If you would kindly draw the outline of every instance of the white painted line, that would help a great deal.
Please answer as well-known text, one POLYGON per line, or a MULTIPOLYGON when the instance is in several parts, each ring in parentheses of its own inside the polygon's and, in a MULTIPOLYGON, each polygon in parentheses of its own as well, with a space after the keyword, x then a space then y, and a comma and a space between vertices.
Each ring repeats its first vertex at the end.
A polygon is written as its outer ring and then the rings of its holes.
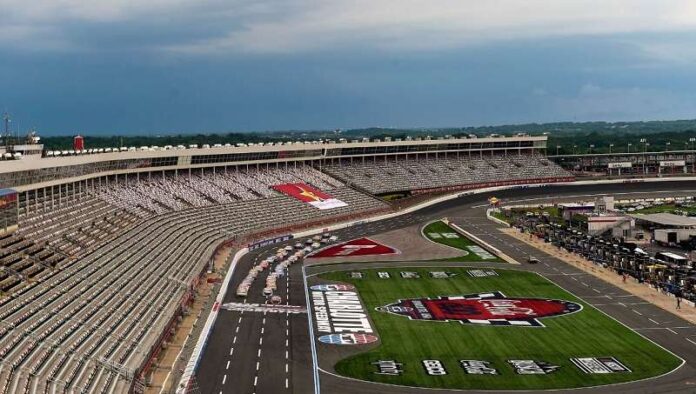
POLYGON ((225 375, 227 374, 223 375, 222 384, 223 385, 224 385, 226 381, 227 375, 225 375))
POLYGON ((594 288, 591 289, 597 293, 602 293, 600 291, 594 288))
POLYGON ((695 342, 692 340, 688 338, 685 338, 686 340, 695 345, 696 345, 696 342, 695 342))
POLYGON ((667 328, 665 329, 676 335, 678 335, 678 333, 672 329, 671 328, 667 328))
POLYGON ((634 309, 632 309, 633 312, 641 316, 643 315, 643 314, 639 312, 634 309))
POLYGON ((230 349, 229 355, 232 356, 234 352, 234 348, 232 346, 230 349))
POLYGON ((257 357, 260 358, 261 356, 261 349, 259 348, 257 352, 257 357))
MULTIPOLYGON (((307 313, 308 321, 308 329, 310 340, 310 346, 312 357, 313 380, 314 386, 314 394, 320 394, 321 390, 318 361, 315 339, 312 315, 312 313, 307 313)), ((303 264, 302 270, 306 305, 308 309, 311 308, 310 296, 309 295, 307 280, 306 268, 303 264)), ((288 352, 286 349, 286 360, 288 357, 288 352)))
POLYGON ((287 377, 285 380, 285 388, 288 389, 289 387, 289 381, 287 377))
POLYGON ((659 325, 659 322, 656 321, 651 318, 648 318, 648 320, 649 320, 655 324, 659 325))
POLYGON ((233 339, 233 344, 236 344, 237 337, 236 335, 233 339))
POLYGON ((254 379, 254 384, 253 384, 255 388, 257 386, 258 378, 258 376, 255 376, 254 379))
POLYGON ((224 369, 228 370, 230 365, 230 361, 228 360, 226 364, 226 368, 224 369))
POLYGON ((257 372, 260 368, 260 363, 258 360, 256 363, 256 370, 257 372))

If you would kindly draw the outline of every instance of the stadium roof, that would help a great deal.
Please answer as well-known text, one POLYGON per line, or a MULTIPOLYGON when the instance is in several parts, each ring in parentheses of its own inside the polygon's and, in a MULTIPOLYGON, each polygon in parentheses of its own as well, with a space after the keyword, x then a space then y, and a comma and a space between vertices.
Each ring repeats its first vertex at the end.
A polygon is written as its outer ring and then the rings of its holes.
POLYGON ((637 214, 629 215, 636 219, 649 222, 654 223, 659 225, 677 227, 696 227, 696 218, 677 215, 669 213, 657 213, 653 214, 637 214))

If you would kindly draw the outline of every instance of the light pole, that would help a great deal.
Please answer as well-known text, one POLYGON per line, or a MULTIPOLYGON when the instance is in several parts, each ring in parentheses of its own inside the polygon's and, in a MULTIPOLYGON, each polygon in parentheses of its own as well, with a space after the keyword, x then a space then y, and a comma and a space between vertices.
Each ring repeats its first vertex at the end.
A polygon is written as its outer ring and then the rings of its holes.
POLYGON ((630 149, 632 145, 632 143, 628 143, 627 146, 627 153, 630 153, 630 149))
POLYGON ((595 148, 595 145, 594 144, 590 144, 589 147, 589 151, 590 155, 592 153, 594 148, 595 148))
MULTIPOLYGON (((692 172, 696 173, 696 155, 694 155, 694 156, 692 159, 692 172)), ((696 142, 696 138, 692 137, 688 139, 691 144, 691 149, 693 152, 694 148, 694 142, 696 142)))
POLYGON ((611 143, 609 145, 609 154, 613 153, 612 152, 612 149, 614 145, 615 144, 611 143))
POLYGON ((560 145, 556 145, 556 153, 557 157, 559 155, 559 151, 561 147, 560 145))
POLYGON ((671 144, 670 140, 669 142, 668 140, 666 143, 666 151, 669 151, 671 144))
POLYGON ((576 152, 577 146, 575 143, 573 146, 573 153, 575 156, 576 152))

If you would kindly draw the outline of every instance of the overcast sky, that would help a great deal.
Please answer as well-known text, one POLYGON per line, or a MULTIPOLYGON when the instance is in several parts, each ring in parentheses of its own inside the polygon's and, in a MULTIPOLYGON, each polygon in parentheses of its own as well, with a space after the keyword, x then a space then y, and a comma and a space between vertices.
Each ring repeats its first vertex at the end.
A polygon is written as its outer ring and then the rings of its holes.
POLYGON ((97 0, 0 0, 0 109, 9 111, 22 131, 34 126, 43 134, 102 134, 345 128, 373 126, 394 127, 464 126, 532 122, 601 120, 643 120, 696 118, 696 0, 641 0, 426 0, 340 0, 97 0))

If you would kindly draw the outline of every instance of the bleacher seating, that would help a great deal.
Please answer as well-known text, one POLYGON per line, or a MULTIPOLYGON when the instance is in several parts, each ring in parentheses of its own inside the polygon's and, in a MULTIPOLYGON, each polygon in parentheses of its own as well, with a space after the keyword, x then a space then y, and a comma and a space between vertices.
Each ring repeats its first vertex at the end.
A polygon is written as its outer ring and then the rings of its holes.
POLYGON ((79 200, 67 202, 55 209, 42 209, 31 213, 20 218, 20 233, 26 238, 39 242, 45 243, 52 248, 68 255, 77 256, 90 250, 96 245, 138 220, 136 216, 96 198, 88 196, 82 196, 79 200))
POLYGON ((449 156, 425 159, 401 159, 388 161, 380 160, 358 160, 351 162, 346 161, 323 166, 322 170, 348 184, 353 185, 374 194, 415 190, 479 184, 488 182, 515 181, 522 183, 526 180, 541 179, 568 178, 573 176, 557 165, 538 155, 512 155, 510 156, 463 156, 459 157, 449 156))
MULTIPOLYGON (((29 270, 13 255, 42 256, 41 244, 25 237, 34 237, 49 245, 54 240, 49 234, 60 234, 57 239, 68 239, 78 245, 86 245, 124 217, 144 216, 109 237, 109 242, 95 242, 92 249, 58 270, 44 269, 41 280, 31 281, 24 286, 10 286, 5 297, 0 300, 0 358, 0 393, 109 392, 127 392, 133 383, 126 377, 142 365, 171 316, 177 311, 192 279, 203 270, 215 248, 223 241, 287 226, 320 221, 332 216, 359 215, 389 207, 384 202, 345 186, 328 176, 308 167, 223 173, 160 178, 109 185, 122 193, 99 192, 72 207, 64 208, 36 213, 26 219, 26 230, 0 239, 13 252, 7 256, 10 267, 29 270), (308 182, 326 191, 349 205, 329 210, 321 210, 291 197, 272 191, 271 184, 291 182, 308 182)), ((20 280, 12 273, 5 280, 20 280)))
POLYGON ((121 181, 99 192, 97 196, 107 202, 142 217, 190 208, 239 201, 248 201, 281 195, 272 189, 273 185, 288 183, 306 183, 327 191, 343 186, 341 182, 308 166, 295 167, 245 170, 232 170, 228 172, 206 173, 184 173, 177 176, 155 176, 136 182, 121 181))

